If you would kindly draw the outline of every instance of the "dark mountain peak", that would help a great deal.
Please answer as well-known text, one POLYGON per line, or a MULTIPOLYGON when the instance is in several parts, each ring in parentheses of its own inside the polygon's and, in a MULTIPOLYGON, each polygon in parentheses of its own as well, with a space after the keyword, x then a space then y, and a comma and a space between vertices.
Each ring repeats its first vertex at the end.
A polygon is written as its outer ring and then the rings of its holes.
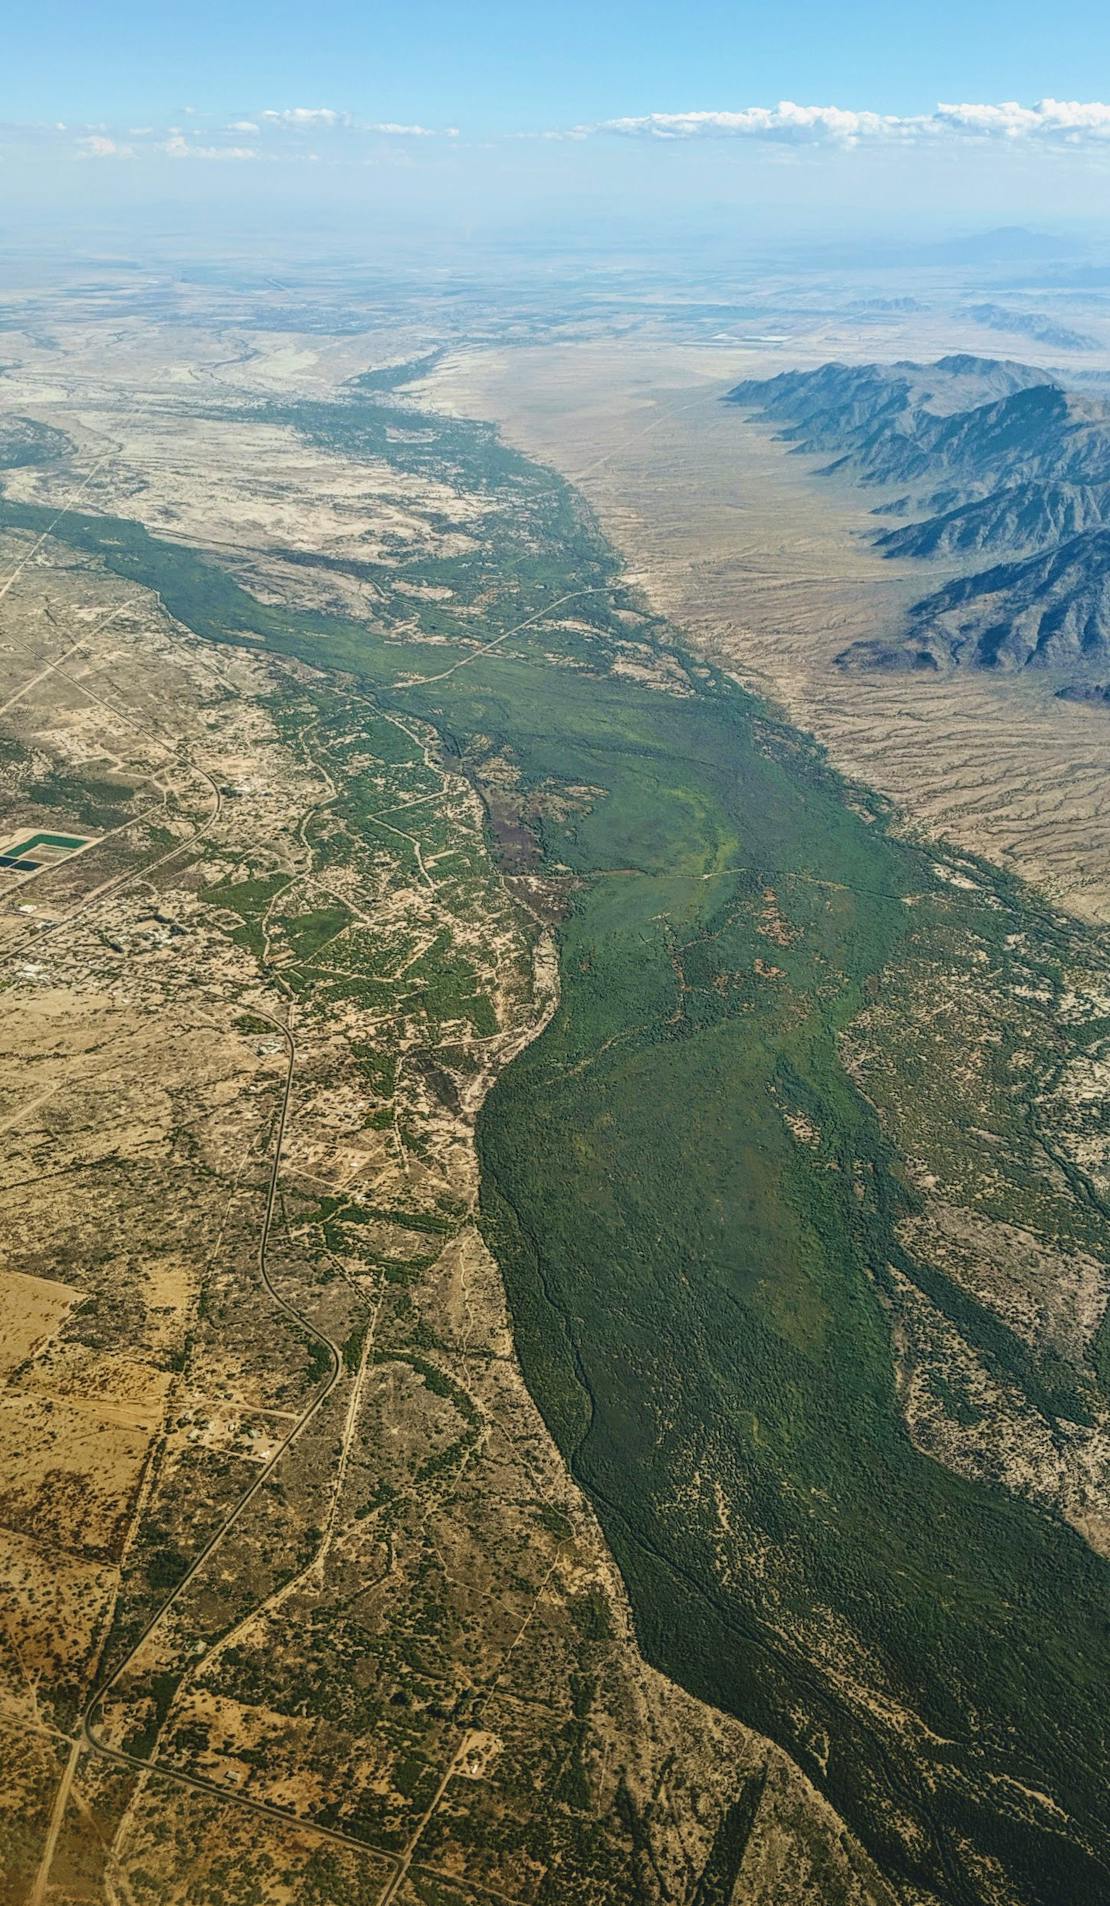
POLYGON ((885 556, 920 558, 996 549, 1032 550, 1110 523, 1110 484, 1096 485, 1030 481, 1013 485, 939 511, 921 521, 903 524, 879 533, 874 542, 885 556))
POLYGON ((992 368, 995 361, 969 353, 950 353, 937 360, 937 368, 956 375, 961 375, 971 372, 980 372, 985 369, 992 368))
POLYGON ((1056 381, 1045 378, 1030 383, 1014 391, 999 402, 996 409, 1008 404, 1015 414, 1032 415, 1063 415, 1067 413, 1070 400, 1063 388, 1056 381))
POLYGON ((843 668, 939 669, 963 666, 1007 670, 1035 667, 1082 675, 1094 667, 1104 668, 1110 652, 1110 527, 1100 527, 1083 532, 1038 555, 953 581, 913 605, 905 638, 894 642, 867 641, 853 644, 836 658, 843 668))
POLYGON ((937 360, 935 368, 950 376, 988 378, 1009 377, 1015 389, 1025 386, 1052 384, 1056 382, 1052 374, 1010 359, 997 359, 964 352, 948 354, 937 360))
POLYGON ((811 370, 784 371, 768 379, 755 378, 744 380, 726 393, 725 401, 759 407, 769 414, 787 414, 788 407, 797 402, 811 403, 815 398, 869 389, 877 391, 906 380, 898 374, 908 367, 897 364, 886 365, 873 363, 852 364, 831 360, 811 370))
POLYGON ((1079 534, 1050 549, 1024 559, 1002 563, 975 574, 953 580, 912 606, 910 613, 915 620, 943 613, 946 609, 981 596, 1010 591, 1024 596, 1060 587, 1099 585, 1110 572, 1110 528, 1098 527, 1079 534))
POLYGON ((1053 374, 1012 361, 956 352, 927 365, 907 359, 878 362, 847 363, 835 359, 813 369, 782 372, 770 379, 746 379, 726 394, 726 401, 759 407, 771 414, 785 415, 791 403, 810 405, 815 398, 874 391, 878 395, 888 395, 892 388, 900 390, 919 408, 941 401, 946 409, 958 401, 968 407, 1033 386, 1057 386, 1053 374), (978 392, 967 388, 977 384, 978 392))
POLYGON ((782 373, 770 380, 747 380, 728 393, 730 401, 756 409, 784 426, 783 436, 801 450, 834 453, 828 469, 851 468, 869 483, 913 483, 926 476, 933 466, 984 474, 977 468, 1004 423, 1006 431, 1028 432, 1063 425, 1069 400, 1052 375, 1026 365, 956 352, 927 365, 904 360, 884 364, 831 362, 813 370, 782 373))
POLYGON ((825 471, 849 473, 862 483, 899 487, 898 512, 904 517, 916 496, 932 514, 878 532, 876 545, 890 556, 954 555, 987 550, 1020 550, 1021 556, 949 582, 911 607, 901 635, 851 644, 836 660, 853 669, 1046 668, 1086 683, 1110 660, 1110 399, 1065 389, 1056 376, 1019 363, 955 351, 931 363, 831 363, 737 386, 731 397, 781 424, 780 436, 799 450, 826 453, 825 471))

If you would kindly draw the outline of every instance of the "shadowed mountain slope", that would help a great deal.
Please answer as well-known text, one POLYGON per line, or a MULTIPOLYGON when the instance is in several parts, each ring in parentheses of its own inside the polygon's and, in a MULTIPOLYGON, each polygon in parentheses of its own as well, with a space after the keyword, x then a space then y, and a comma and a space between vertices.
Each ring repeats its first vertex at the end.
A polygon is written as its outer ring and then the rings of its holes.
POLYGON ((1045 373, 1010 363, 955 355, 932 365, 832 365, 737 386, 728 398, 784 425, 781 438, 803 451, 838 453, 824 469, 852 476, 861 484, 898 485, 904 494, 881 507, 903 515, 917 507, 925 515, 876 532, 875 544, 887 557, 958 558, 989 550, 1025 551, 1024 558, 956 579, 914 605, 902 630, 852 643, 837 656, 839 666, 856 669, 935 670, 963 666, 1004 670, 1043 667, 1082 685, 1110 651, 1110 401, 1065 389, 1045 373))
POLYGON ((887 364, 846 365, 832 362, 813 371, 787 372, 769 380, 747 380, 730 390, 726 399, 783 425, 782 438, 805 452, 834 451, 868 469, 885 441, 892 455, 919 442, 923 448, 935 441, 942 420, 998 403, 1026 390, 1059 388, 1049 373, 1022 365, 964 354, 952 354, 929 366, 903 361, 887 364))
POLYGON ((1006 564, 952 582, 916 604, 910 613, 908 633, 902 642, 865 641, 853 644, 836 658, 842 666, 912 668, 934 668, 962 665, 1003 669, 1041 667, 1077 673, 1110 657, 1110 529, 1102 528, 1073 537, 1058 548, 1022 562, 1006 564))
POLYGON ((1037 549, 1110 522, 1110 485, 1029 482, 995 491, 982 498, 884 532, 876 538, 876 545, 886 556, 923 558, 1001 549, 1037 549))

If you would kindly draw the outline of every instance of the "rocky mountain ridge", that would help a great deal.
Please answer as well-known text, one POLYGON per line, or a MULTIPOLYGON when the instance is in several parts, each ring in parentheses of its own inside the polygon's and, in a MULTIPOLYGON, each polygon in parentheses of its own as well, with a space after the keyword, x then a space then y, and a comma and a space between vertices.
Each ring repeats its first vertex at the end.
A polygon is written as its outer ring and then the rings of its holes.
POLYGON ((955 579, 914 604, 901 631, 852 644, 836 658, 841 667, 911 670, 1045 668, 1082 684, 1110 658, 1110 400, 1067 388, 1053 375, 1030 367, 961 354, 931 364, 831 365, 736 386, 727 399, 781 425, 780 439, 805 453, 832 456, 821 468, 866 485, 900 490, 875 513, 913 517, 874 531, 874 544, 887 558, 968 560, 986 552, 1013 551, 1017 558, 955 579))
POLYGON ((954 580, 912 606, 905 638, 900 642, 855 642, 836 658, 842 667, 940 668, 963 665, 1003 670, 1036 667, 1068 671, 1086 668, 1092 661, 1104 663, 1110 652, 1110 528, 1086 531, 1042 555, 954 580))

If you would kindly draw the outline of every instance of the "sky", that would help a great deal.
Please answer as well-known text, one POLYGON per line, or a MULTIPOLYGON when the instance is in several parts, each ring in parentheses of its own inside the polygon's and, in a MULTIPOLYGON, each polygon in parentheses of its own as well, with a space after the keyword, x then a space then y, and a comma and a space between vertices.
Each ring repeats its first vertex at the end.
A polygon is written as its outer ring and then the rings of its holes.
POLYGON ((150 216, 217 217, 223 226, 330 221, 363 229, 498 230, 721 225, 763 234, 893 230, 900 220, 935 229, 995 222, 1102 222, 1110 196, 1110 8, 1093 0, 936 0, 928 6, 891 0, 666 0, 563 0, 558 6, 507 0, 296 0, 25 0, 6 17, 0 96, 0 229, 29 216, 73 221, 150 216))

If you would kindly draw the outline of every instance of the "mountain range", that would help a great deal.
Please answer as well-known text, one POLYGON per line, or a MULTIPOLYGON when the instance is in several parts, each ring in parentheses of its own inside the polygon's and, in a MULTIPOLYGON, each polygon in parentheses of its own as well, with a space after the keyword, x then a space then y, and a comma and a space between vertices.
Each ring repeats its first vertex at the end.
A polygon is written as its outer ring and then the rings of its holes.
POLYGON ((1095 349, 1098 341, 1042 313, 1013 309, 988 302, 967 306, 967 315, 986 328, 1007 332, 1013 335, 1023 335, 1053 348, 1071 351, 1095 349))
POLYGON ((994 491, 977 500, 946 509, 930 517, 879 533, 874 541, 886 556, 919 558, 958 555, 996 549, 1035 549, 1110 523, 1110 484, 1100 485, 1028 481, 994 491))
POLYGON ((904 639, 894 644, 879 641, 854 643, 836 659, 844 666, 918 668, 938 668, 966 664, 985 668, 1012 669, 1033 666, 1069 672, 1110 657, 1110 528, 1100 528, 1077 535, 1045 554, 956 579, 913 605, 904 639))
POLYGON ((847 668, 935 669, 968 666, 996 669, 1047 668, 1080 685, 1110 658, 1110 399, 1069 389, 1050 371, 958 353, 929 364, 835 364, 737 385, 727 399, 780 425, 780 437, 797 451, 825 458, 821 472, 900 492, 880 503, 876 514, 913 518, 875 531, 874 543, 886 558, 970 560, 987 552, 1013 552, 1021 558, 958 577, 916 603, 895 635, 854 643, 836 659, 847 668))

